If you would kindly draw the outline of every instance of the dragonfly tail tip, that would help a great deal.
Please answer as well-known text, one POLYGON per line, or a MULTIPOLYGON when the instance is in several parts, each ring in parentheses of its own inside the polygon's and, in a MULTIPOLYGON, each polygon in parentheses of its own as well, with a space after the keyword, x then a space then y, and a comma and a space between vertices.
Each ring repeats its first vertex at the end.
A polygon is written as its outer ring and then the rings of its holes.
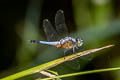
POLYGON ((32 40, 28 40, 29 43, 33 43, 35 41, 32 40))

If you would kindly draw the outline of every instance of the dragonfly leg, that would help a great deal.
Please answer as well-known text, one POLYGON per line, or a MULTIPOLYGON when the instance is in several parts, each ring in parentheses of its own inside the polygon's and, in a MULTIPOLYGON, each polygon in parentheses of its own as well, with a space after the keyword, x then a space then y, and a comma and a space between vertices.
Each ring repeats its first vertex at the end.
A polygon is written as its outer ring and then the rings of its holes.
POLYGON ((65 48, 64 53, 65 53, 69 51, 70 50, 72 49, 70 48, 66 49, 65 48))
POLYGON ((73 53, 75 53, 75 47, 73 47, 73 53))
POLYGON ((67 49, 65 49, 64 52, 64 60, 65 58, 66 54, 65 56, 66 52, 68 52, 71 48, 67 49))
POLYGON ((77 46, 74 48, 79 49, 77 46))

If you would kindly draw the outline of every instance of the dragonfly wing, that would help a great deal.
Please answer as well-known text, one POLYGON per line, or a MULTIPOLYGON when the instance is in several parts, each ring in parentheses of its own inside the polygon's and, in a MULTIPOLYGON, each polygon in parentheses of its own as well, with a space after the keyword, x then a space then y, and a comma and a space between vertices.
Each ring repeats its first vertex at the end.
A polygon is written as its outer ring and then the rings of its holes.
POLYGON ((48 19, 44 19, 43 22, 44 31, 49 42, 50 41, 55 41, 58 37, 58 35, 52 25, 48 19))
POLYGON ((80 68, 80 64, 78 60, 76 59, 74 60, 73 60, 65 62, 65 65, 74 70, 79 70, 80 68))
POLYGON ((94 55, 93 54, 90 54, 86 55, 79 57, 84 60, 91 61, 94 57, 94 55))
POLYGON ((58 10, 55 17, 55 21, 56 31, 58 32, 59 36, 65 36, 63 37, 68 36, 68 32, 67 27, 65 23, 64 12, 62 10, 58 10))

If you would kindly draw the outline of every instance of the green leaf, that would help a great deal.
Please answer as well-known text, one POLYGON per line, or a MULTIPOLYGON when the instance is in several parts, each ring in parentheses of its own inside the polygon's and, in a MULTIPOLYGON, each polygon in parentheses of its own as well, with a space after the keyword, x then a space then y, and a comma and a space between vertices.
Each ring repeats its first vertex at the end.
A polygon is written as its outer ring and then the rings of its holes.
POLYGON ((74 54, 73 54, 69 56, 60 58, 46 63, 40 65, 26 70, 22 71, 12 75, 6 77, 1 79, 2 80, 12 80, 20 78, 28 75, 36 73, 42 71, 49 69, 56 66, 57 65, 67 61, 69 61, 77 58, 91 53, 102 50, 102 49, 109 48, 115 45, 107 45, 109 46, 105 46, 100 48, 92 49, 81 52, 74 54))

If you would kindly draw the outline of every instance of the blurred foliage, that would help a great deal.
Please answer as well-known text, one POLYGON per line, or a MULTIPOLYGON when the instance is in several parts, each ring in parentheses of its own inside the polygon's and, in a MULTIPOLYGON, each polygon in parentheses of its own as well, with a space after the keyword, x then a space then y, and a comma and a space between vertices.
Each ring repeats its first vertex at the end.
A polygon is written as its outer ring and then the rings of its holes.
MULTIPOLYGON (((80 49, 79 51, 81 51, 92 48, 100 47, 104 45, 111 44, 115 44, 116 46, 110 50, 108 50, 96 53, 93 55, 92 59, 88 59, 87 56, 83 59, 79 59, 80 68, 79 70, 75 70, 65 64, 62 64, 52 69, 53 70, 54 70, 60 74, 70 73, 72 72, 90 70, 101 68, 113 67, 117 67, 120 66, 120 56, 119 52, 120 46, 120 9, 119 11, 120 5, 120 1, 118 0, 22 0, 18 1, 12 0, 10 0, 5 1, 1 1, 0 3, 1 13, 0 11, 1 27, 2 48, 1 52, 0 57, 1 64, 0 69, 2 73, 1 73, 0 77, 3 77, 34 66, 53 60, 62 56, 64 56, 64 54, 59 54, 64 52, 63 51, 63 50, 48 46, 28 43, 28 40, 37 40, 35 39, 42 40, 46 40, 46 39, 42 25, 42 23, 43 19, 48 18, 54 26, 54 17, 57 10, 61 9, 64 11, 66 22, 70 35, 71 36, 76 37, 80 37, 84 40, 84 44, 80 49)), ((102 80, 120 80, 119 71, 115 71, 117 72, 110 72, 95 74, 90 75, 66 78, 64 79, 67 80, 102 80)), ((34 75, 28 76, 24 78, 21 79, 23 80, 32 80, 36 78, 40 77, 39 73, 34 75)))

